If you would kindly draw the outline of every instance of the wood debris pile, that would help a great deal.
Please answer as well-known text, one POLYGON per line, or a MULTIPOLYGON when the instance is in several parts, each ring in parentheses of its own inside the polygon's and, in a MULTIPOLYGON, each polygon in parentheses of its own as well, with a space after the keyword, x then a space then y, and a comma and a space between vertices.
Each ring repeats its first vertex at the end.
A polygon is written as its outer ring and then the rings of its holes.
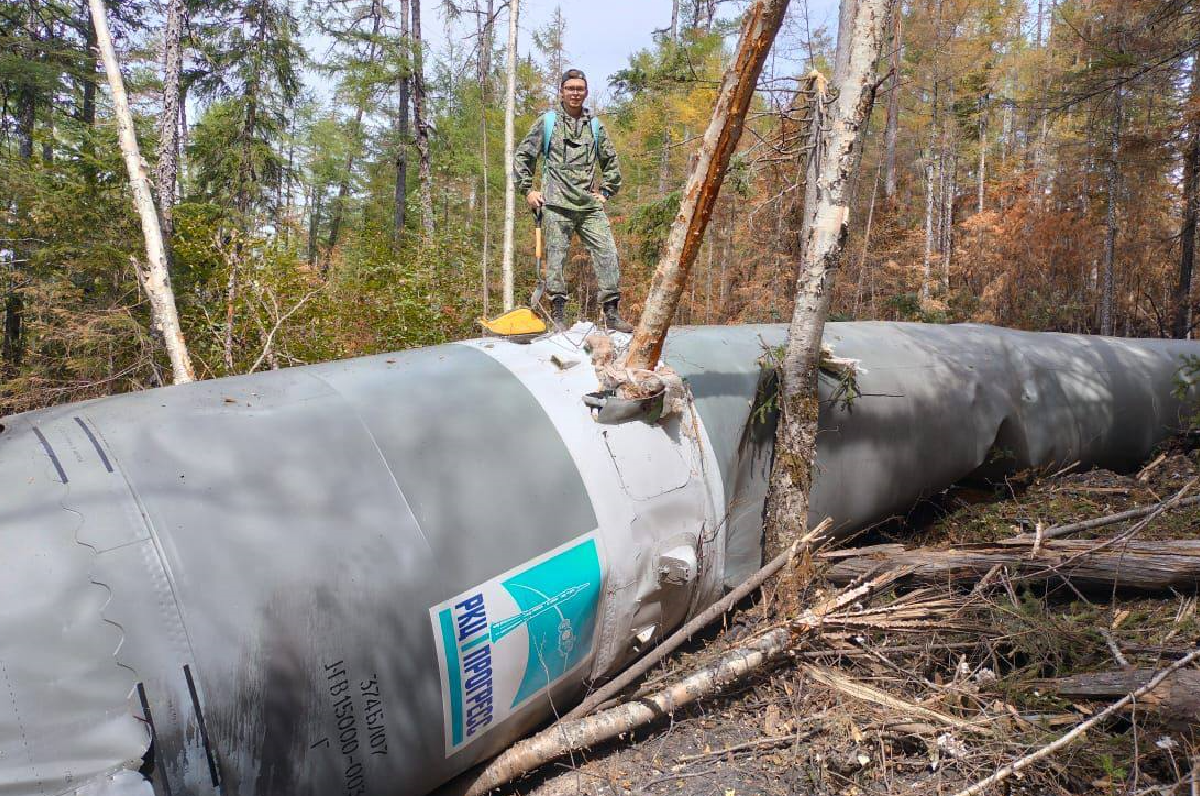
POLYGON ((805 606, 841 606, 789 628, 773 616, 771 588, 656 665, 622 694, 618 707, 641 704, 656 719, 572 752, 494 792, 506 794, 684 794, 976 794, 1191 794, 1193 772, 1200 772, 1200 581, 1193 566, 1200 557, 1200 503, 1188 500, 1200 491, 1200 451, 1175 447, 1132 476, 1105 472, 1024 476, 996 491, 961 488, 859 541, 859 548, 806 555, 801 564, 805 606), (754 644, 768 651, 756 669, 725 679, 715 693, 695 688, 697 673, 716 671, 754 644), (1045 538, 1049 529, 1080 525, 1084 529, 1045 538), (1095 519, 1133 512, 1122 520, 1096 524, 1095 519), (778 651, 763 641, 787 639, 778 651))

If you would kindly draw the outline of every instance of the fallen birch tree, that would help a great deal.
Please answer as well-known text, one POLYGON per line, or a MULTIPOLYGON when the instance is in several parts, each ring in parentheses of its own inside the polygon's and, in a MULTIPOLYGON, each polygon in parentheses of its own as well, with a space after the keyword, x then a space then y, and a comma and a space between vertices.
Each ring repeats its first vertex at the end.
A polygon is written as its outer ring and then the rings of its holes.
POLYGON ((161 336, 172 367, 173 383, 178 384, 194 381, 195 375, 179 320, 173 291, 168 273, 166 251, 157 212, 135 134, 132 116, 107 20, 107 13, 103 0, 88 0, 98 46, 112 94, 117 123, 119 144, 127 169, 135 205, 140 218, 146 250, 146 264, 135 259, 134 266, 140 283, 150 302, 153 327, 161 336))
POLYGON ((846 583, 884 566, 909 568, 908 582, 933 585, 960 585, 978 581, 994 568, 1002 567, 1013 580, 1045 582, 1068 581, 1079 588, 1120 588, 1144 591, 1163 591, 1174 588, 1191 591, 1200 585, 1200 542, 1196 540, 1110 543, 1091 540, 1055 540, 1043 543, 1034 550, 1031 545, 1023 549, 1014 545, 969 545, 946 549, 912 548, 891 544, 822 553, 818 559, 832 563, 825 576, 833 583, 846 583))
POLYGON ((767 664, 783 656, 799 639, 816 633, 838 613, 857 604, 903 576, 903 570, 894 570, 879 575, 860 585, 840 591, 783 625, 720 656, 715 662, 659 691, 580 719, 559 721, 531 738, 518 742, 488 764, 472 781, 464 796, 479 796, 524 775, 561 756, 597 745, 660 719, 761 669, 767 664))
POLYGON ((588 697, 564 717, 569 720, 585 716, 619 694, 656 664, 700 631, 731 609, 741 600, 757 590, 764 582, 790 563, 791 559, 807 545, 814 543, 832 525, 832 521, 827 519, 794 545, 774 558, 751 577, 692 619, 660 644, 652 651, 588 697))

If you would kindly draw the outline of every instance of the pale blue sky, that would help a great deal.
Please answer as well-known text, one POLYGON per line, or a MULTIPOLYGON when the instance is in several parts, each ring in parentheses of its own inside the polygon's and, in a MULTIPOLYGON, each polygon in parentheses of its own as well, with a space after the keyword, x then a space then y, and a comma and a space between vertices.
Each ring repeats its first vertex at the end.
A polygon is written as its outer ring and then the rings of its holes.
MULTIPOLYGON (((519 51, 522 56, 530 52, 532 31, 546 25, 556 5, 560 6, 567 23, 567 49, 570 62, 588 73, 594 94, 604 103, 608 76, 627 65, 629 55, 652 44, 651 30, 668 27, 670 20, 671 0, 521 0, 519 51)), ((788 26, 777 45, 777 59, 792 61, 803 53, 805 10, 811 28, 825 27, 831 31, 836 27, 837 0, 793 0, 788 26)), ((447 34, 442 18, 427 21, 423 32, 428 43, 442 57, 446 51, 447 34)), ((721 17, 732 18, 748 5, 746 0, 723 0, 718 8, 721 17)), ((497 41, 502 44, 507 33, 507 15, 502 13, 497 21, 497 41)), ((424 4, 432 13, 437 4, 428 1, 424 4)), ((473 18, 469 23, 473 32, 473 18)))

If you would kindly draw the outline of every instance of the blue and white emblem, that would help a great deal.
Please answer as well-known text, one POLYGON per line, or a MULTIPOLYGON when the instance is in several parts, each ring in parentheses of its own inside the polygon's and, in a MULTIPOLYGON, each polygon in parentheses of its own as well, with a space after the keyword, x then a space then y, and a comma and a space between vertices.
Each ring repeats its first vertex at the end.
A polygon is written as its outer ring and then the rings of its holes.
POLYGON ((581 664, 591 654, 602 582, 602 569, 594 534, 589 534, 432 607, 430 612, 441 672, 446 751, 447 757, 468 745, 581 664))

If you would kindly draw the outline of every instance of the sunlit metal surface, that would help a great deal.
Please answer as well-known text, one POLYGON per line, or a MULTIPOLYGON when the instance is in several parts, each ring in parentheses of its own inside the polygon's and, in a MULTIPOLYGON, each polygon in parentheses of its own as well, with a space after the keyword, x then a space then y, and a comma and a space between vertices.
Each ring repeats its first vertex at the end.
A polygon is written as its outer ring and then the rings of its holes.
MULTIPOLYGON (((610 674, 757 567, 773 422, 759 357, 783 341, 783 326, 684 327, 672 332, 666 360, 690 383, 695 407, 663 424, 596 425, 581 398, 596 387, 577 329, 523 346, 484 340, 129 394, 5 418, 0 444, 0 794, 423 794, 501 749, 573 702, 589 680, 610 674)), ((840 356, 861 359, 860 395, 847 404, 825 383, 812 520, 831 515, 841 533, 862 527, 968 476, 1070 464, 1130 467, 1180 424, 1171 382, 1184 354, 1200 354, 1197 343, 1022 333, 982 326, 846 323, 829 325, 825 339, 840 356)))

